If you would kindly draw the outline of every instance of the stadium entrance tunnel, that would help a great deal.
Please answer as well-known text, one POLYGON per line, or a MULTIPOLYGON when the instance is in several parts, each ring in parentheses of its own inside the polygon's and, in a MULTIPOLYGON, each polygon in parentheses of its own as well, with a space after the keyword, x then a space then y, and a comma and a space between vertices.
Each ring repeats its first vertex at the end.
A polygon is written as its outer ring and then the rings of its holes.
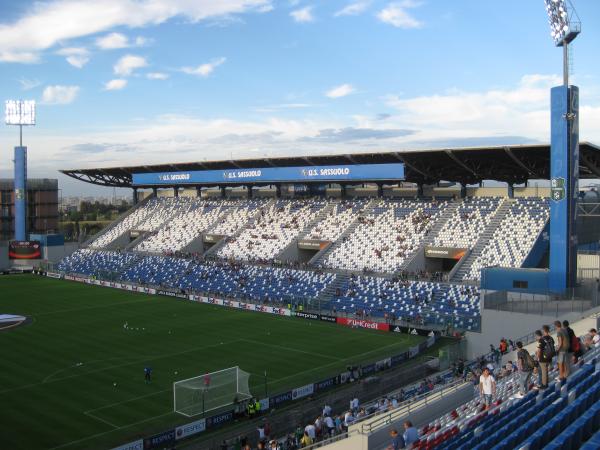
POLYGON ((449 278, 453 273, 466 258, 469 252, 467 249, 460 248, 442 247, 426 246, 423 250, 420 258, 414 258, 411 270, 416 271, 422 270, 431 274, 436 273, 446 274, 449 278), (420 263, 415 260, 421 259, 420 263))
POLYGON ((4 314, 0 313, 0 332, 9 330, 17 328, 19 326, 27 324, 31 322, 31 319, 24 316, 12 314, 4 314))

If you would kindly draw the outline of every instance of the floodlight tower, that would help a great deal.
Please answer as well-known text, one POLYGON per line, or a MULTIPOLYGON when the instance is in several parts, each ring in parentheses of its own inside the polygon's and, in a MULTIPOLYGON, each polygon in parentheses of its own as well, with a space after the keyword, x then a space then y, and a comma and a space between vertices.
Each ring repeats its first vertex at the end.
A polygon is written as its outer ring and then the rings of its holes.
POLYGON ((576 284, 577 268, 576 205, 578 193, 579 169, 579 95, 578 86, 569 86, 569 45, 577 37, 581 30, 581 24, 576 12, 569 0, 545 0, 553 40, 557 47, 563 47, 563 85, 551 88, 551 194, 550 217, 550 260, 549 287, 552 292, 563 292, 576 284))
POLYGON ((14 184, 15 232, 14 239, 18 241, 23 241, 27 240, 27 225, 26 221, 27 209, 26 197, 27 193, 27 147, 23 147, 23 126, 35 126, 35 101, 29 100, 25 101, 19 100, 9 100, 5 102, 5 121, 6 125, 14 125, 19 126, 19 133, 20 137, 19 146, 14 148, 14 184))

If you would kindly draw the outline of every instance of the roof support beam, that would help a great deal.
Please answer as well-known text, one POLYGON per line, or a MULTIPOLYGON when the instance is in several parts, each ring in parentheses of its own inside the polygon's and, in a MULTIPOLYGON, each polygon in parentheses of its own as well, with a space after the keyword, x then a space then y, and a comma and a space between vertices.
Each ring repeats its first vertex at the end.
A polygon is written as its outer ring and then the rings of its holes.
POLYGON ((446 155, 462 168, 471 174, 472 174, 475 179, 480 179, 481 177, 471 168, 464 163, 456 156, 452 150, 447 149, 443 151, 446 155))
POLYGON ((399 153, 395 152, 392 155, 399 161, 403 163, 407 167, 411 169, 413 171, 420 174, 421 175, 426 179, 430 179, 431 177, 428 173, 424 172, 416 167, 410 163, 406 161, 406 159, 402 157, 399 153))
POLYGON ((522 162, 512 151, 510 147, 504 147, 504 150, 507 155, 511 158, 511 160, 526 172, 530 178, 539 178, 539 175, 534 171, 533 171, 522 162))

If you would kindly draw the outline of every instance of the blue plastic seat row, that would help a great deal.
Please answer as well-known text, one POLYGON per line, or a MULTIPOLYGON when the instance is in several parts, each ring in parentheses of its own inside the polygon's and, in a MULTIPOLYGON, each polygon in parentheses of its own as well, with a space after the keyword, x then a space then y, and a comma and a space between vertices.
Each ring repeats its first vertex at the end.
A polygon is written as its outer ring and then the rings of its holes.
POLYGON ((580 450, 596 450, 600 448, 600 431, 597 431, 584 445, 580 447, 580 450))
MULTIPOLYGON (((579 449, 583 442, 591 438, 600 428, 600 402, 597 402, 580 417, 546 446, 543 448, 550 450, 562 450, 579 449)), ((596 449, 600 448, 599 446, 593 447, 593 441, 589 446, 596 449)))
POLYGON ((522 443, 521 449, 534 450, 540 450, 559 435, 562 431, 566 429, 581 416, 600 403, 597 403, 600 398, 600 385, 596 385, 590 391, 579 397, 534 433, 522 443))

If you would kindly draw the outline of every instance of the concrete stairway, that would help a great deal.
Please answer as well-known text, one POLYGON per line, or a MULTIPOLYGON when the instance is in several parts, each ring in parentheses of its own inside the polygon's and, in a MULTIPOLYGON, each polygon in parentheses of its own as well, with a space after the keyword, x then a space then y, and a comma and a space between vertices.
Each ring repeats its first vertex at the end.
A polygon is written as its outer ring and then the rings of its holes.
POLYGON ((448 205, 437 219, 435 223, 424 240, 423 241, 423 246, 432 245, 435 239, 445 224, 450 220, 457 209, 461 205, 462 201, 451 201, 448 205))
POLYGON ((470 251, 453 269, 449 274, 451 282, 458 282, 462 281, 464 276, 470 271, 472 265, 477 258, 491 239, 494 233, 504 219, 515 200, 507 198, 503 200, 490 222, 485 228, 483 232, 479 237, 475 244, 470 251))
POLYGON ((367 204, 365 208, 363 213, 356 216, 356 217, 332 245, 331 245, 322 251, 317 253, 309 262, 310 265, 317 266, 321 264, 326 256, 339 247, 344 243, 344 239, 352 234, 359 224, 358 220, 360 216, 367 216, 374 212, 373 210, 379 199, 378 198, 374 198, 367 204))
POLYGON ((156 197, 150 196, 139 202, 134 206, 120 215, 112 222, 106 227, 102 229, 93 235, 87 238, 83 243, 80 248, 87 248, 94 240, 107 232, 113 228, 127 217, 142 207, 146 205, 149 201, 156 197))
POLYGON ((409 270, 411 264, 417 255, 421 255, 424 251, 425 246, 432 244, 434 239, 446 223, 452 216, 460 204, 460 202, 450 202, 437 219, 427 235, 424 239, 421 244, 413 254, 406 258, 398 272, 409 270))
MULTIPOLYGON (((218 251, 225 246, 229 238, 236 238, 244 232, 245 230, 254 228, 256 218, 260 215, 262 211, 267 209, 274 205, 277 199, 270 199, 266 204, 261 207, 257 208, 253 214, 249 216, 247 221, 245 225, 241 226, 235 233, 227 238, 224 238, 205 252, 204 255, 205 257, 210 256, 217 256, 218 251)), ((206 232, 210 233, 210 228, 208 228, 206 232)))
POLYGON ((332 310, 332 305, 331 303, 335 297, 336 291, 337 289, 342 287, 347 281, 349 277, 348 275, 341 273, 336 273, 336 278, 328 285, 326 289, 322 291, 320 295, 315 298, 312 305, 312 309, 318 309, 320 304, 320 309, 322 313, 327 314, 332 310))

